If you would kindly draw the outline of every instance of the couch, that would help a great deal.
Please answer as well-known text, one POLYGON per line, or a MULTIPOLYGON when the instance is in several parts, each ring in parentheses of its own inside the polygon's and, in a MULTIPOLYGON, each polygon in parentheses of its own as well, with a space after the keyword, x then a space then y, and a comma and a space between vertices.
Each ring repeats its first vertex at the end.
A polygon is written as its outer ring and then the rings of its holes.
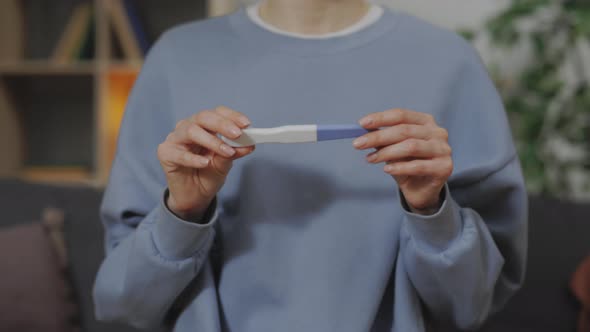
MULTIPOLYGON (((69 265, 68 273, 78 311, 76 322, 82 332, 131 332, 136 330, 122 324, 106 323, 95 321, 91 292, 95 276, 101 261, 104 257, 103 240, 104 233, 98 215, 98 209, 102 195, 101 191, 92 188, 80 186, 53 186, 28 183, 17 180, 0 180, 0 210, 2 214, 0 221, 0 230, 19 224, 28 223, 39 220, 43 210, 47 207, 56 207, 62 209, 65 214, 64 232, 69 265)), ((0 326, 0 331, 6 330, 0 326)))
MULTIPOLYGON (((480 331, 485 332, 574 332, 580 307, 568 289, 570 279, 577 266, 590 251, 590 205, 575 204, 542 197, 530 197, 529 249, 526 284, 499 314, 494 315, 480 331)), ((102 194, 100 190, 78 186, 56 186, 27 183, 19 180, 6 179, 0 181, 0 228, 38 219, 43 208, 50 206, 65 210, 65 236, 69 265, 70 280, 73 286, 79 313, 79 324, 82 332, 110 331, 115 332, 136 331, 126 325, 99 322, 94 319, 91 291, 96 272, 103 257, 103 231, 98 215, 98 208, 102 194)))

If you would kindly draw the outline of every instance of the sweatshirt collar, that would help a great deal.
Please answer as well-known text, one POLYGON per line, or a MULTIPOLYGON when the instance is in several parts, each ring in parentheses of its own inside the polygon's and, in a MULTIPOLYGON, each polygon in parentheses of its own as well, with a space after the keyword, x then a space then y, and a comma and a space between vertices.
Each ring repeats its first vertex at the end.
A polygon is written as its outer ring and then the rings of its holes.
POLYGON ((276 27, 264 21, 259 14, 260 6, 260 1, 247 7, 246 11, 250 19, 259 26, 269 31, 287 36, 305 39, 325 39, 349 35, 366 28, 377 22, 381 17, 383 13, 383 8, 375 4, 371 4, 366 14, 359 20, 353 24, 341 30, 325 34, 317 35, 313 35, 297 33, 286 31, 276 27))
POLYGON ((232 30, 238 35, 239 39, 250 47, 260 50, 264 50, 275 51, 300 55, 319 55, 336 53, 362 46, 380 37, 394 28, 401 17, 398 13, 388 9, 384 9, 381 17, 372 24, 361 29, 345 35, 319 39, 314 38, 310 39, 280 34, 268 30, 253 22, 249 16, 246 8, 242 8, 229 16, 229 20, 232 30))

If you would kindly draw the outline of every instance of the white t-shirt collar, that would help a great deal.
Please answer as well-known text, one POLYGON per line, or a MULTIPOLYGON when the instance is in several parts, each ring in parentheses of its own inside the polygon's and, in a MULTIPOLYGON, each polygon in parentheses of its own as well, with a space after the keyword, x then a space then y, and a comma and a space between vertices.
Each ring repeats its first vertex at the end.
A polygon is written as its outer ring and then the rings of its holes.
POLYGON ((263 28, 274 33, 296 38, 309 39, 325 39, 337 37, 342 37, 356 32, 362 30, 378 21, 383 14, 384 9, 377 5, 371 4, 368 11, 360 20, 346 28, 338 31, 319 35, 313 35, 296 33, 285 31, 271 25, 263 20, 262 19, 259 14, 259 7, 260 3, 259 2, 252 5, 248 6, 247 11, 248 16, 254 23, 263 28))

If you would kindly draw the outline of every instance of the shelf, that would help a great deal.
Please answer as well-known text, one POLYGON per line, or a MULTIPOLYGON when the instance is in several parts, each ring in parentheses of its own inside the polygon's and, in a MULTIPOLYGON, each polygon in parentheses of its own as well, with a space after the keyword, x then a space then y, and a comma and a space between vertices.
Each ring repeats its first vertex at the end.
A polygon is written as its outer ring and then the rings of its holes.
MULTIPOLYGON (((1 151, 7 150, 8 156, 0 157, 0 173, 30 181, 57 184, 87 184, 100 186, 106 184, 116 148, 118 132, 128 95, 143 64, 143 60, 124 51, 122 33, 113 23, 113 16, 104 0, 48 1, 18 1, 22 4, 17 23, 10 23, 11 34, 0 34, 0 56, 11 50, 19 51, 0 58, 0 138, 5 144, 0 146, 1 151), (91 3, 94 10, 91 23, 94 40, 89 41, 89 33, 84 35, 83 48, 92 44, 94 50, 82 58, 78 51, 77 56, 59 57, 57 51, 69 25, 83 21, 72 21, 76 10, 83 3, 91 3), (17 33, 18 24, 22 24, 22 34, 17 33), (18 46, 11 41, 18 36, 18 46)), ((141 24, 148 42, 155 42, 163 32, 179 24, 207 17, 208 3, 233 3, 237 0, 209 0, 205 1, 177 0, 164 7, 160 0, 124 0, 135 6, 135 17, 141 24)), ((7 1, 0 0, 0 13, 7 11, 7 1)))
POLYGON ((110 71, 131 72, 139 72, 144 62, 140 61, 112 61, 102 66, 101 67, 101 71, 105 71, 110 72, 110 71))
POLYGON ((0 63, 0 76, 24 76, 47 75, 92 75, 95 73, 96 67, 94 62, 82 62, 66 64, 60 64, 47 61, 21 61, 23 62, 11 63, 0 63))
POLYGON ((71 167, 28 167, 21 171, 20 178, 28 181, 37 182, 62 183, 79 183, 88 184, 92 183, 92 174, 87 168, 73 166, 71 167))

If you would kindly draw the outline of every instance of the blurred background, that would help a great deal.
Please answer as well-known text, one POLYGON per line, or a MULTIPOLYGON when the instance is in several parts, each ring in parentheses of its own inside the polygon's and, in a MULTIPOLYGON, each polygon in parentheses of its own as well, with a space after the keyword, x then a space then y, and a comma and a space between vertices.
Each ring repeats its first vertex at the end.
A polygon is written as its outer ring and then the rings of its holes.
MULTIPOLYGON (((102 255, 102 230, 98 216, 98 206, 114 155, 116 139, 126 100, 144 58, 151 45, 164 30, 183 22, 226 14, 255 1, 243 0, 0 0, 0 213, 0 270, 13 272, 0 278, 0 331, 64 331, 74 328, 84 331, 131 331, 127 327, 96 322, 93 317, 90 289, 102 255)), ((590 308, 590 280, 581 264, 590 249, 590 130, 590 1, 542 0, 380 0, 374 2, 421 17, 436 25, 459 32, 478 49, 506 105, 531 198, 529 270, 525 287, 501 314, 494 317, 482 331, 575 331, 584 321, 584 308, 590 308)))

